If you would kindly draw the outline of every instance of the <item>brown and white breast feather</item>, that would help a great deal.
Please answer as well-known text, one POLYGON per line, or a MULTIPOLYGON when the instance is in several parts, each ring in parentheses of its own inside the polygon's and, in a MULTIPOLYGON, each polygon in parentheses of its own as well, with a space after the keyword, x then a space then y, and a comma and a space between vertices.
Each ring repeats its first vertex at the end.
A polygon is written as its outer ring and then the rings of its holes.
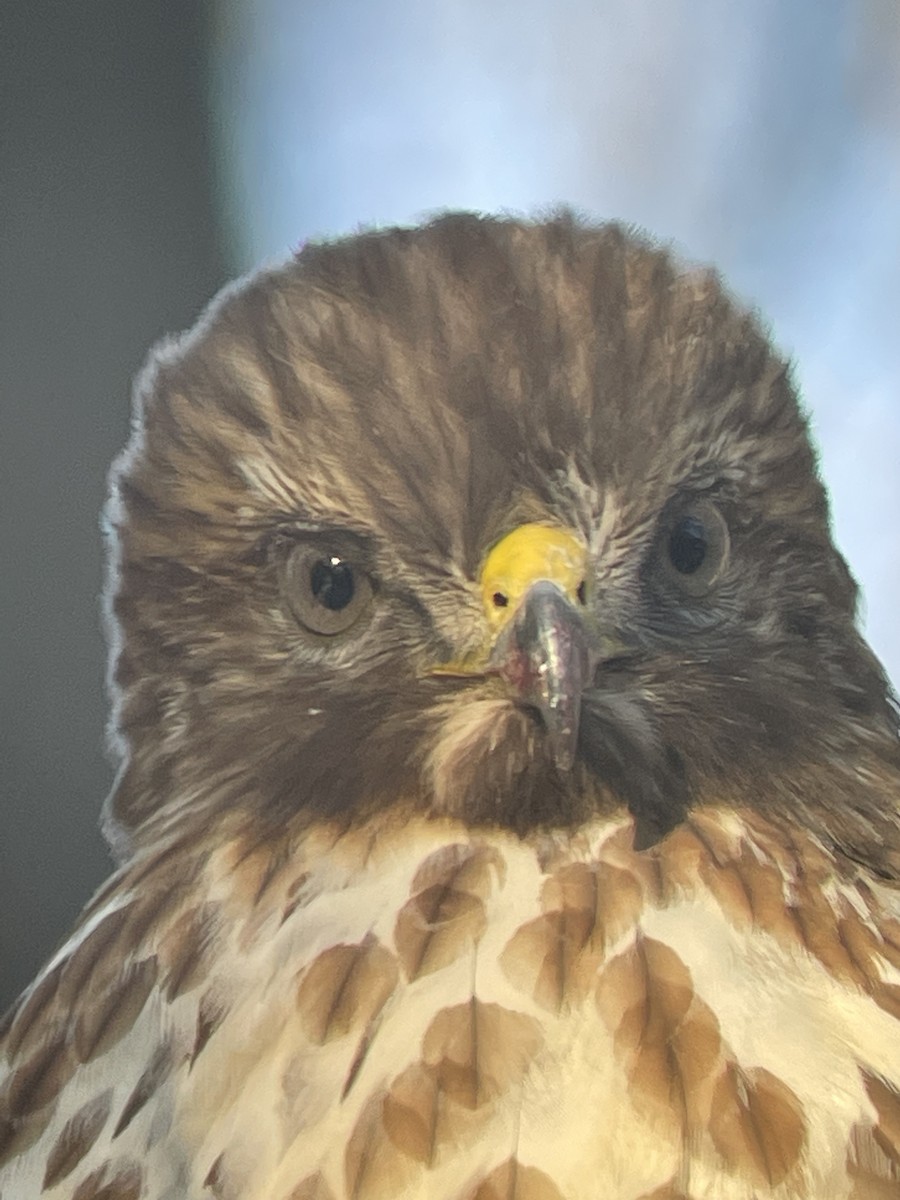
POLYGON ((694 816, 652 852, 635 854, 628 823, 598 823, 573 840, 473 831, 453 822, 421 820, 340 834, 319 829, 288 857, 219 849, 187 887, 157 901, 153 933, 135 937, 152 916, 124 876, 46 972, 6 1035, 12 1069, 2 1088, 2 1200, 176 1200, 373 1200, 410 1198, 558 1200, 669 1198, 856 1200, 900 1195, 900 919, 873 885, 840 883, 827 856, 757 818, 723 811, 694 816))

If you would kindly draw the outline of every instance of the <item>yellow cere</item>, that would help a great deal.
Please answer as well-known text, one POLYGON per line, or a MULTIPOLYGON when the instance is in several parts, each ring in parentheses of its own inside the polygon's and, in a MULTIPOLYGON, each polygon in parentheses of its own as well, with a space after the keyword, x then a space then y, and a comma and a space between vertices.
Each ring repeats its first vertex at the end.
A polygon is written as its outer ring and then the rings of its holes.
POLYGON ((557 584, 573 603, 578 603, 578 590, 585 578, 587 563, 587 548, 575 534, 559 527, 530 522, 516 528, 492 547, 485 560, 479 578, 480 591, 490 633, 486 644, 469 652, 462 657, 430 668, 430 675, 461 677, 482 675, 498 632, 515 613, 528 590, 540 580, 557 584))
POLYGON ((587 563, 586 545, 574 534, 563 528, 534 523, 518 526, 498 542, 488 553, 480 577, 481 592, 486 614, 492 629, 496 630, 510 618, 531 586, 539 581, 552 581, 576 604, 579 586, 584 582, 587 563))

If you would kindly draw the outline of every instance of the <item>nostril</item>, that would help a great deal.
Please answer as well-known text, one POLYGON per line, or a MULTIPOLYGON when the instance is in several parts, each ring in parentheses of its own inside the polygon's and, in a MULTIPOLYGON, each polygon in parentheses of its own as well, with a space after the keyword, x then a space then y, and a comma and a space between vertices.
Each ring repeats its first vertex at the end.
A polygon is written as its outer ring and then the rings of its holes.
POLYGON ((507 594, 498 591, 493 593, 492 600, 495 607, 500 608, 507 607, 509 602, 507 594))

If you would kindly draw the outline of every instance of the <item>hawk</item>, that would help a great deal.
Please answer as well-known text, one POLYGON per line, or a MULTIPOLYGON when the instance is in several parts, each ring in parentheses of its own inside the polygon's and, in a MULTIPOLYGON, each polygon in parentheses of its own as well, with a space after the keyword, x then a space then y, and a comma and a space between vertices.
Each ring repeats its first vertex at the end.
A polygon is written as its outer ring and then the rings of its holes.
POLYGON ((5 1022, 0 1090, 0 1197, 10 1200, 877 1200, 900 1196, 900 746, 897 711, 882 669, 855 627, 856 585, 829 535, 827 501, 787 366, 713 273, 680 267, 665 251, 620 225, 592 226, 565 212, 535 223, 462 214, 305 247, 293 260, 224 291, 193 331, 158 348, 139 383, 133 437, 114 471, 109 510, 113 728, 122 763, 104 820, 120 866, 5 1022))

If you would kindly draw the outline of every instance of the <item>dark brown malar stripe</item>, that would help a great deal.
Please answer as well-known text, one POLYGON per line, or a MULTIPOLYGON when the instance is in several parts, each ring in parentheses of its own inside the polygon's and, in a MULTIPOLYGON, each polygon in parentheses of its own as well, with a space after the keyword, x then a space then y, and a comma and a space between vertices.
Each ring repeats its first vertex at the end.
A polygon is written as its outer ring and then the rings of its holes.
POLYGON ((171 1039, 160 1043, 127 1100, 113 1132, 114 1140, 122 1133, 168 1077, 174 1065, 174 1057, 171 1039))
POLYGON ((360 1029, 370 1025, 396 988, 399 973, 395 957, 373 937, 358 944, 340 944, 325 950, 303 971, 297 991, 297 1004, 306 1033, 313 1042, 320 1045, 346 1034, 352 1029, 360 1029))
POLYGON ((92 1100, 87 1102, 64 1126, 48 1157, 42 1187, 47 1190, 69 1175, 95 1143, 108 1118, 113 1094, 111 1089, 107 1089, 92 1100))
POLYGON ((106 1164, 89 1175, 81 1182, 72 1194, 71 1200, 139 1200, 143 1186, 143 1173, 139 1164, 131 1161, 124 1163, 106 1164))
POLYGON ((468 1195, 467 1200, 564 1200, 563 1194, 556 1185, 545 1173, 534 1167, 520 1164, 516 1158, 512 1157, 504 1162, 478 1183, 468 1195))
POLYGON ((76 1055, 83 1064, 106 1052, 131 1030, 156 983, 158 972, 158 963, 155 955, 140 962, 130 964, 113 984, 91 1004, 83 1004, 74 1028, 73 1042, 76 1055))

